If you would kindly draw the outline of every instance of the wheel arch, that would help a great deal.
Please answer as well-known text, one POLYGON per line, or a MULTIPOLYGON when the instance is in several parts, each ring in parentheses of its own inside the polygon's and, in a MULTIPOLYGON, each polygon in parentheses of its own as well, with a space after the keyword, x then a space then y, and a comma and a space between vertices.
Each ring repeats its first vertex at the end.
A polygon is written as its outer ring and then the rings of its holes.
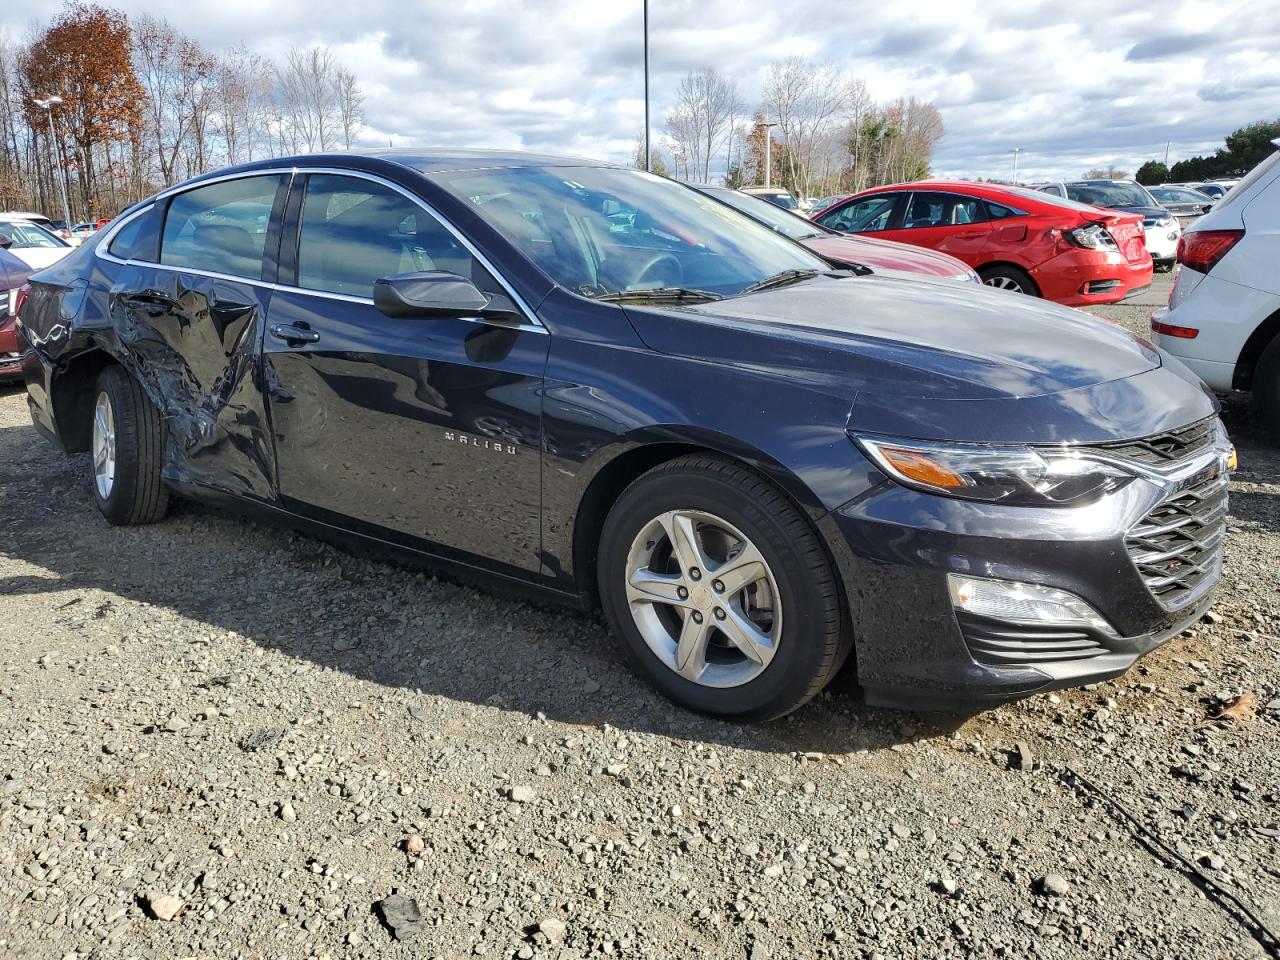
POLYGON ((594 470, 575 511, 571 535, 571 546, 574 582, 584 605, 594 609, 599 603, 595 571, 600 537, 607 514, 626 487, 655 466, 688 454, 709 454, 729 460, 760 475, 778 489, 812 524, 837 575, 839 570, 826 537, 816 521, 827 512, 819 500, 798 475, 772 457, 735 439, 706 431, 676 433, 668 428, 655 434, 650 432, 631 438, 626 446, 601 462, 594 470))
POLYGON ((1041 289, 1028 267, 1010 260, 992 260, 973 268, 985 282, 984 272, 999 268, 1003 268, 1015 270, 1025 276, 1032 286, 1038 296, 1042 295, 1041 289))
POLYGON ((1246 341, 1237 359, 1233 376, 1233 386, 1240 390, 1251 390, 1253 386, 1253 376, 1257 362, 1271 343, 1280 336, 1280 310, 1276 310, 1254 329, 1246 341))
POLYGON ((119 361, 104 349, 94 348, 77 354, 65 361, 55 370, 50 383, 50 403, 59 438, 68 453, 84 452, 89 450, 91 430, 91 413, 94 401, 94 388, 101 371, 110 365, 119 365, 119 361))

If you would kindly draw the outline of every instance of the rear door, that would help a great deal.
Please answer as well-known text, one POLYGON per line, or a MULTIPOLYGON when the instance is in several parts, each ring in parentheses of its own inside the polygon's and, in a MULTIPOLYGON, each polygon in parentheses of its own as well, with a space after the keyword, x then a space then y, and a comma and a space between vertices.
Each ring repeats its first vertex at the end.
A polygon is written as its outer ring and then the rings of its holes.
POLYGON ((959 194, 937 191, 913 191, 906 203, 900 226, 878 235, 882 238, 935 249, 960 259, 972 267, 988 262, 992 226, 984 202, 980 199, 959 194))
POLYGON ((279 224, 290 182, 289 173, 244 176, 196 186, 173 196, 133 222, 141 225, 146 217, 163 218, 158 248, 123 250, 119 235, 104 258, 118 263, 106 301, 121 360, 162 412, 170 440, 163 473, 171 481, 195 483, 229 493, 266 500, 274 499, 274 469, 259 377, 263 324, 271 298, 279 224))
POLYGON ((466 243, 419 200, 389 182, 354 174, 316 173, 308 175, 290 206, 281 258, 281 282, 270 305, 265 368, 283 504, 300 515, 463 561, 478 555, 525 574, 541 569, 540 509, 541 392, 549 337, 527 310, 523 322, 495 323, 476 317, 390 318, 373 307, 372 286, 379 277, 425 270, 445 270, 471 279, 483 292, 517 301, 466 243))

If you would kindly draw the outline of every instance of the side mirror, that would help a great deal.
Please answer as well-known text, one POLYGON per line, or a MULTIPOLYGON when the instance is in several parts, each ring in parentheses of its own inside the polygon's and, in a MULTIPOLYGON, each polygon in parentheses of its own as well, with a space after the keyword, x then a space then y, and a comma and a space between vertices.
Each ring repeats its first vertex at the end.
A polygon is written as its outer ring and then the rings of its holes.
POLYGON ((8 250, 12 247, 13 243, 12 237, 9 235, 4 233, 0 233, 0 249, 8 250))
POLYGON ((426 271, 389 276, 377 279, 373 287, 374 307, 389 317, 455 317, 482 313, 490 300, 469 280, 459 275, 443 271, 426 271))

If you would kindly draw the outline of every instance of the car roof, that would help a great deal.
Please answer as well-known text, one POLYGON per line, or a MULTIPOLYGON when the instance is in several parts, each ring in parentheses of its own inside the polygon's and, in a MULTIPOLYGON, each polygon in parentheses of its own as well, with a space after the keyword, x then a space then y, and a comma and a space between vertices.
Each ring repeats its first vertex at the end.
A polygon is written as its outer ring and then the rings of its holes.
POLYGON ((564 166, 621 167, 615 163, 584 158, 506 150, 457 148, 388 148, 388 149, 302 154, 261 160, 215 171, 212 176, 223 176, 229 173, 248 172, 256 169, 323 165, 358 168, 367 165, 367 161, 378 161, 395 163, 425 174, 474 169, 564 166))

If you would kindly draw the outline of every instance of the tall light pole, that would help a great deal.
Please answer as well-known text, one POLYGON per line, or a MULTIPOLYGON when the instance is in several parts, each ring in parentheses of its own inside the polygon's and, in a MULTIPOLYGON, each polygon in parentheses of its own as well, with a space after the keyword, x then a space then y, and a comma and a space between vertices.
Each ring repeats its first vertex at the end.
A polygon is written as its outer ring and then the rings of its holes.
POLYGON ((644 93, 645 115, 644 146, 644 169, 649 172, 651 168, 650 129, 650 107, 649 74, 650 64, 649 51, 648 0, 643 0, 643 36, 644 58, 644 93))
POLYGON ((1012 152, 1013 154, 1013 164, 1012 181, 1013 185, 1017 186, 1018 166, 1019 153, 1022 152, 1021 148, 1014 148, 1012 152))
POLYGON ((765 128, 766 133, 765 156, 765 187, 771 186, 771 128, 779 124, 776 121, 772 122, 765 122, 762 124, 765 128))
POLYGON ((61 175, 58 166, 54 162, 54 150, 56 142, 52 112, 53 106, 63 104, 63 99, 56 95, 44 99, 34 98, 34 104, 47 111, 49 124, 51 175, 58 181, 60 189, 66 230, 70 231, 73 225, 71 219, 65 181, 65 175, 61 175))

